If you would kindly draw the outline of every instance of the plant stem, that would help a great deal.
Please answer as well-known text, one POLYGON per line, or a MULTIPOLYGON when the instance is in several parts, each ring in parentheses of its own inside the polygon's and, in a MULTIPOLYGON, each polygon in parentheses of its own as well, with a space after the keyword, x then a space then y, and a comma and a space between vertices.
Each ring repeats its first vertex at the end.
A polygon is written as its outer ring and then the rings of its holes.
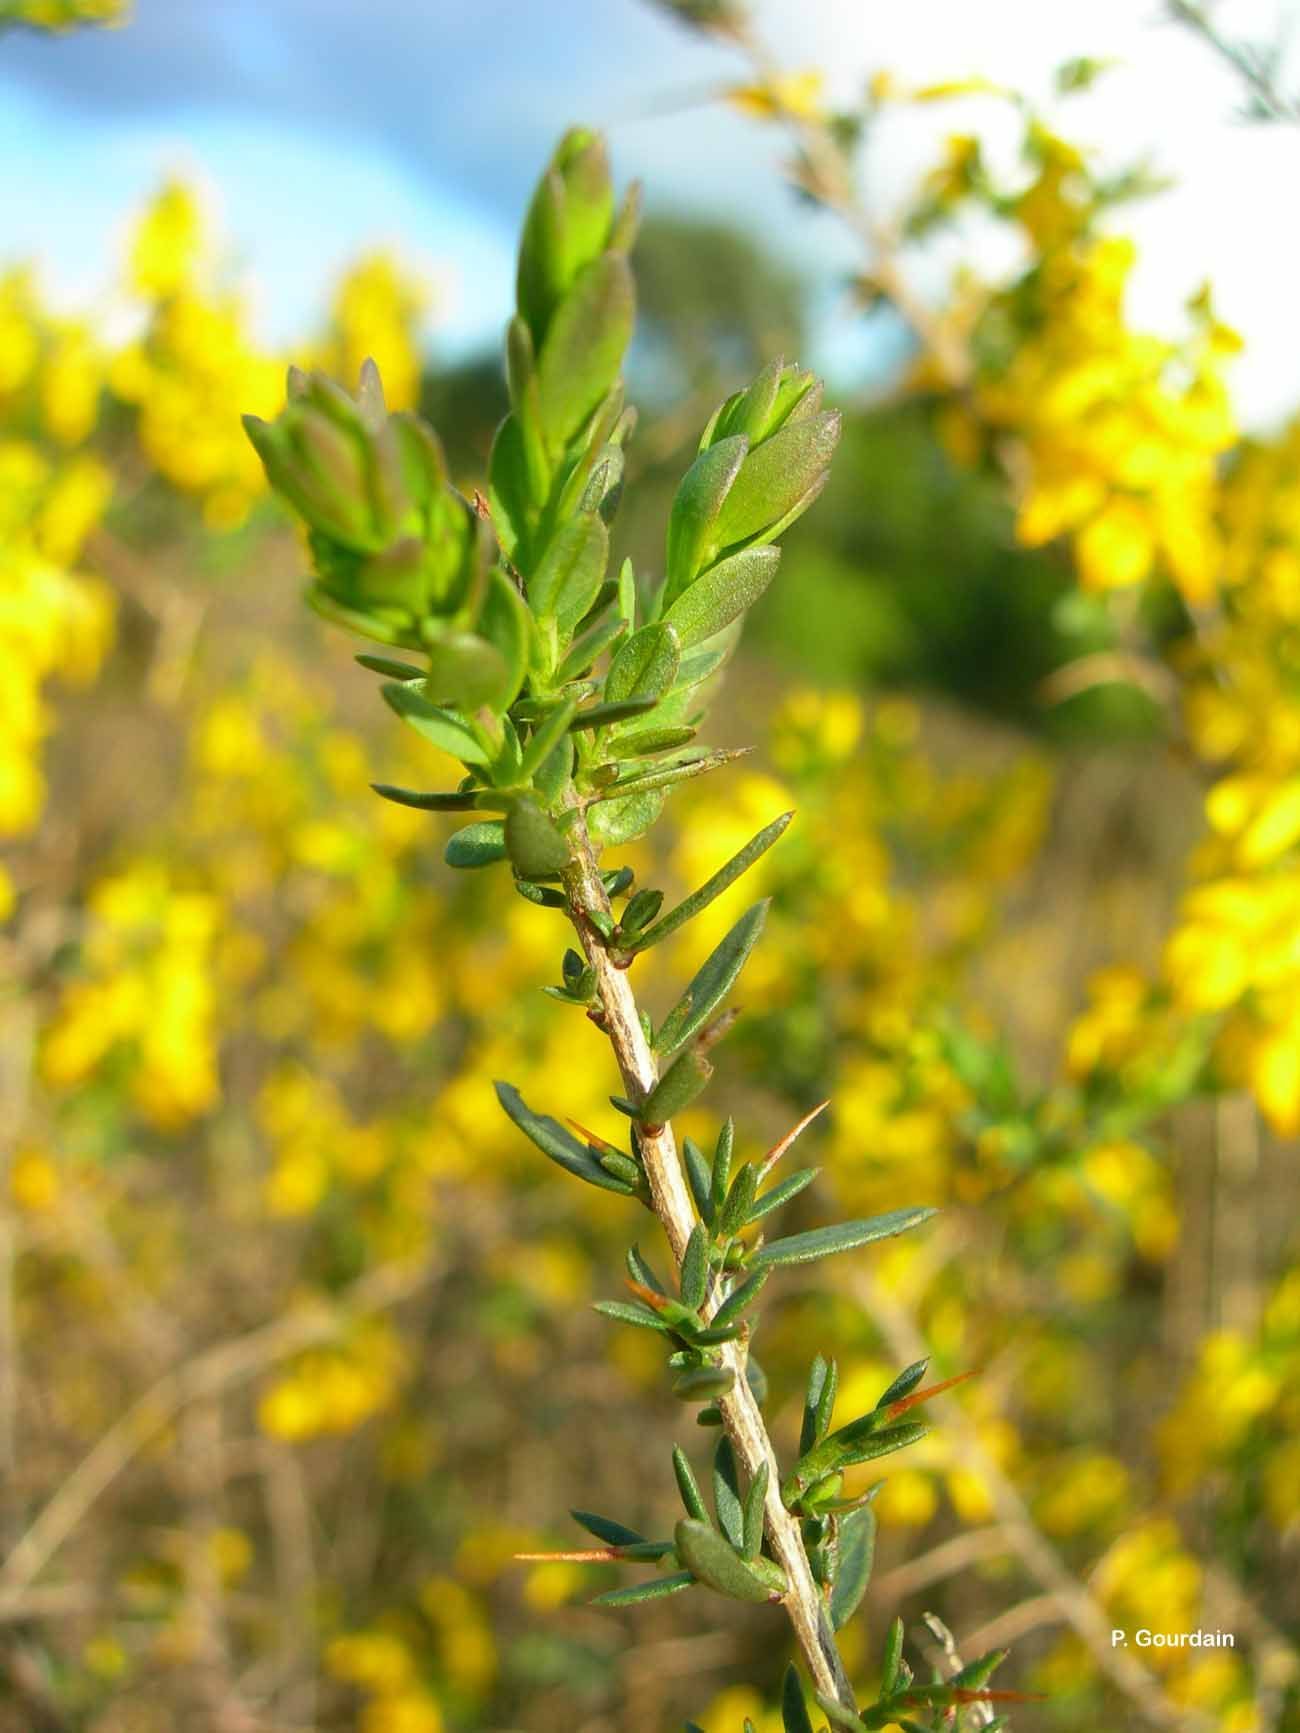
MULTIPOLYGON (((766 1530, 773 1555, 785 1573, 788 1586, 783 1602, 817 1692, 853 1711, 855 1702, 836 1644, 824 1599, 812 1575, 798 1522, 786 1509, 779 1494, 782 1477, 766 1427, 745 1375, 746 1349, 741 1341, 722 1345, 722 1363, 734 1372, 733 1388, 718 1401, 724 1427, 748 1482, 767 1463, 766 1530)), ((596 978, 603 1028, 611 1044, 627 1094, 635 1102, 644 1099, 658 1079, 658 1068, 641 1026, 628 974, 614 965, 589 914, 609 912, 610 907, 583 820, 576 819, 569 834, 575 856, 564 878, 570 913, 596 978)), ((641 1152, 654 1207, 678 1267, 697 1217, 685 1183, 671 1125, 652 1132, 642 1132, 641 1152)))

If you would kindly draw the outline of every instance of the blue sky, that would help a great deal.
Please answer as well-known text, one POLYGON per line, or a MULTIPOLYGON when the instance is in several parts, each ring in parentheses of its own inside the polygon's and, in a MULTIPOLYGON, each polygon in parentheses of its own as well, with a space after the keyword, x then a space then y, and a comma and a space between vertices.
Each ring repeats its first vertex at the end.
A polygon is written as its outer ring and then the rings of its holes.
MULTIPOLYGON (((138 0, 131 28, 55 39, 9 35, 0 44, 0 160, 11 166, 0 180, 0 258, 35 257, 61 302, 113 304, 113 267, 129 217, 165 173, 181 169, 204 185, 267 337, 297 335, 319 310, 333 269, 368 243, 392 243, 434 282, 442 305, 434 345, 453 355, 493 341, 509 310, 514 230, 531 182, 555 135, 575 118, 607 127, 620 173, 643 177, 651 202, 747 220, 800 264, 820 300, 821 362, 858 376, 874 359, 863 325, 848 316, 837 285, 856 254, 829 219, 796 208, 773 173, 778 137, 704 98, 737 71, 734 59, 637 0, 138 0)), ((1242 127, 1232 119, 1239 93, 1231 77, 1162 17, 1160 0, 1094 0, 1086 9, 1046 0, 911 0, 905 9, 855 0, 758 0, 756 11, 786 64, 827 66, 836 92, 847 97, 881 65, 922 81, 984 72, 1045 96, 1054 64, 1073 54, 1116 55, 1123 64, 1093 96, 1075 101, 1070 124, 1117 160, 1146 149, 1181 185, 1131 218, 1144 252, 1135 310, 1158 327, 1176 321, 1179 304, 1209 275, 1226 316, 1244 326, 1253 348, 1237 380, 1246 414, 1265 421, 1300 398, 1300 348, 1292 334, 1298 247, 1289 213, 1300 166, 1300 129, 1242 127)), ((872 195, 887 205, 948 128, 984 130, 996 150, 1002 122, 993 104, 972 102, 887 129, 870 175, 872 195)), ((1228 27, 1269 33, 1279 12, 1275 0, 1220 0, 1228 27)), ((942 252, 917 264, 921 282, 937 288, 947 263, 942 252)))

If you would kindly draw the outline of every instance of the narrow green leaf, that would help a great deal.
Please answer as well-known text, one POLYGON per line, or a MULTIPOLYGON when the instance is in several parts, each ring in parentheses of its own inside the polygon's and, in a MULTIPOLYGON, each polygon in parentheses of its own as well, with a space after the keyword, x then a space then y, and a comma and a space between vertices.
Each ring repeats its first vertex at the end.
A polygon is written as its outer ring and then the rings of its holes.
POLYGON ((752 1205, 757 1182, 757 1171, 752 1163, 746 1162, 740 1167, 731 1183, 725 1202, 717 1215, 715 1233, 719 1240, 728 1239, 737 1233, 745 1216, 752 1205))
POLYGON ((638 1246, 634 1244, 627 1251, 625 1255, 626 1266, 632 1279, 647 1287, 662 1297, 667 1298, 667 1290, 652 1267, 642 1254, 638 1246))
POLYGON ((680 1275, 680 1291, 682 1303, 697 1311, 703 1305, 707 1289, 709 1269, 708 1258, 708 1241, 703 1224, 697 1223, 691 1232, 683 1257, 680 1275))
POLYGON ((880 1694, 883 1699, 893 1696, 899 1682, 905 1633, 902 1617, 895 1617, 888 1632, 883 1656, 880 1694))
POLYGON ((801 1457, 806 1456, 826 1433, 829 1425, 829 1416, 833 1407, 837 1382, 837 1367, 834 1360, 828 1360, 819 1354, 814 1357, 810 1369, 805 1399, 799 1449, 801 1457))
POLYGON ((642 1584, 610 1591, 592 1599, 589 1605, 614 1609, 632 1606, 649 1601, 665 1598, 693 1586, 697 1579, 691 1571, 653 1578, 642 1584))
POLYGON ((685 1370, 678 1375, 672 1385, 673 1394, 679 1399, 685 1401, 709 1400, 728 1393, 734 1384, 734 1374, 730 1368, 705 1366, 685 1370))
POLYGON ((425 673, 421 668, 392 659, 365 654, 358 654, 353 658, 357 663, 368 670, 403 683, 422 679, 425 673))
POLYGON ((520 780, 525 783, 531 780, 536 772, 559 744, 568 730, 577 707, 574 700, 566 700, 557 706, 535 729, 524 750, 520 767, 520 780))
POLYGON ((859 1606, 870 1580, 874 1557, 876 1530, 876 1516, 870 1506, 864 1506, 839 1520, 838 1531, 838 1557, 830 1600, 830 1615, 833 1629, 840 1630, 859 1606))
POLYGON ((764 1604, 778 1597, 738 1555, 723 1537, 706 1523, 685 1518, 677 1524, 674 1535, 677 1556, 695 1578, 727 1597, 754 1604, 764 1604))
POLYGON ((385 784, 371 784, 372 790, 381 797, 397 804, 426 812, 459 812, 474 809, 477 803, 476 792, 423 793, 385 784))
POLYGON ((528 601, 538 618, 555 618, 565 635, 573 631, 592 605, 601 587, 608 558, 608 531, 598 513, 582 513, 566 522, 552 538, 536 570, 527 581, 528 601))
POLYGON ((682 1149, 687 1178, 696 1207, 707 1226, 712 1224, 713 1215, 709 1182, 709 1168, 702 1151, 692 1138, 683 1138, 682 1149))
POLYGON ((677 1446, 673 1446, 673 1467, 680 1495, 688 1516, 698 1521, 707 1522, 708 1516, 701 1492, 685 1453, 677 1446))
POLYGON ((600 728, 629 717, 644 714, 655 707, 657 699, 640 697, 609 703, 598 703, 578 712, 570 724, 571 730, 576 731, 600 728))
POLYGON ((803 1691, 795 1665, 791 1663, 787 1667, 784 1677, 781 1702, 783 1721, 783 1733, 814 1733, 813 1726, 806 1707, 803 1691))
POLYGON ((646 832, 658 817, 664 803, 664 791, 641 782, 635 789, 617 798, 602 798, 602 804, 592 806, 588 815, 588 828, 592 841, 603 847, 616 847, 635 840, 646 832))
POLYGON ((601 654, 627 631, 626 623, 617 615, 611 615, 577 638, 562 660, 554 678, 558 685, 563 685, 586 674, 601 654))
POLYGON ((819 1175, 820 1167, 798 1171, 756 1199, 742 1225, 749 1225, 781 1207, 805 1189, 819 1175))
POLYGON ((712 1489, 718 1529, 738 1551, 743 1546, 744 1532, 744 1512, 734 1451, 730 1439, 724 1436, 719 1440, 715 1450, 712 1468, 712 1489))
POLYGON ((763 1461, 745 1494, 743 1509, 743 1556, 748 1561, 753 1561, 759 1556, 763 1537, 765 1500, 769 1477, 769 1465, 763 1461))
POLYGON ((531 661, 535 628, 529 607, 504 568, 497 564, 490 572, 486 592, 477 623, 477 631, 489 641, 501 658, 502 674, 494 689, 485 692, 481 701, 498 714, 503 714, 518 696, 531 661))
POLYGON ((537 366, 543 431, 549 448, 560 451, 614 385, 632 331, 635 296, 630 268, 624 255, 607 253, 595 259, 580 273, 554 314, 542 344, 537 366))
POLYGON ((901 1234, 931 1218, 937 1212, 933 1207, 894 1210, 872 1218, 836 1224, 770 1242, 759 1249, 750 1260, 752 1267, 800 1264, 901 1234))
POLYGON ((793 817, 793 812, 787 812, 760 831, 699 888, 639 936, 634 948, 641 951, 668 937, 715 900, 770 848, 783 833, 793 817))
POLYGON ((765 900, 751 907, 736 923, 701 967, 678 1002, 667 1015, 656 1036, 655 1047, 660 1054, 672 1053, 701 1030, 733 986, 762 929, 769 903, 765 900))
POLYGON ((612 1320, 669 1334, 669 1326, 658 1314, 649 1308, 630 1301, 600 1301, 593 1304, 593 1309, 612 1320))
POLYGON ((749 749, 705 753, 666 767, 654 767, 621 777, 617 782, 588 798, 588 804, 599 812, 598 803, 606 803, 624 798, 630 799, 651 790, 666 789, 682 781, 706 774, 744 755, 749 749))
POLYGON ((640 1122, 647 1126, 664 1124, 698 1097, 713 1076, 713 1066, 694 1048, 687 1048, 672 1064, 659 1080, 640 1108, 640 1122))
POLYGON ((406 684, 391 682, 381 687, 381 694, 394 712, 431 743, 465 763, 487 764, 488 755, 475 732, 459 718, 434 704, 419 691, 406 684))
POLYGON ((718 442, 696 458, 677 489, 670 516, 666 555, 665 605, 671 605, 691 584, 705 558, 706 547, 717 542, 713 530, 725 499, 735 482, 748 453, 749 443, 746 437, 735 437, 718 442))
POLYGON ((817 1701, 834 1727, 846 1733, 869 1733, 867 1723, 833 1699, 817 1693, 817 1701))
POLYGON ((876 1404, 877 1409, 883 1409, 906 1396, 919 1385, 924 1376, 929 1364, 928 1356, 910 1365, 900 1373, 881 1395, 876 1404))
POLYGON ((714 1316, 713 1323, 717 1326, 730 1325, 737 1321, 756 1300, 768 1278, 768 1272, 760 1270, 748 1277, 720 1306, 714 1316))
POLYGON ((714 636, 747 611, 761 596, 774 578, 780 559, 780 549, 770 546, 743 551, 720 562, 694 581, 688 589, 677 598, 664 616, 663 623, 676 629, 682 649, 687 649, 714 636))
POLYGON ((842 427, 839 413, 825 410, 814 417, 790 424, 750 451, 713 524, 712 543, 719 548, 732 546, 792 521, 791 514, 806 501, 828 470, 842 427))
POLYGON ((926 1435, 930 1429, 925 1424, 909 1422, 869 1432, 858 1431, 864 1422, 855 1422, 828 1437, 815 1453, 832 1459, 832 1466, 837 1469, 857 1465, 910 1446, 926 1435))
POLYGON ((454 833, 447 843, 444 852, 444 859, 449 866, 460 869, 480 868, 503 860, 506 855, 504 825, 501 820, 485 820, 465 827, 454 833))
POLYGON ((734 1119, 729 1116, 720 1130, 715 1147, 711 1177, 711 1194, 715 1210, 720 1209, 726 1197, 729 1184, 734 1143, 734 1119))
POLYGON ((1006 1659, 1009 1653, 1007 1648, 991 1651, 967 1664, 957 1672, 949 1682, 951 1685, 968 1689, 978 1689, 984 1687, 997 1669, 1006 1659))
POLYGON ((605 1172, 585 1144, 581 1143, 553 1118, 533 1113, 513 1086, 497 1080, 494 1087, 501 1106, 513 1123, 550 1159, 576 1176, 599 1188, 630 1196, 632 1188, 605 1172))
POLYGON ((616 743, 616 750, 619 759, 650 756, 667 753, 689 744, 694 740, 698 732, 697 728, 687 725, 665 728, 653 727, 619 734, 616 743))
POLYGON ((571 1509, 570 1514, 576 1522, 590 1533, 612 1546, 621 1546, 644 1543, 645 1538, 640 1533, 611 1519, 578 1509, 571 1509))
POLYGON ((673 685, 680 664, 680 649, 675 631, 666 625, 658 624, 644 627, 625 640, 613 659, 604 685, 604 698, 607 704, 619 704, 634 700, 657 702, 673 685))

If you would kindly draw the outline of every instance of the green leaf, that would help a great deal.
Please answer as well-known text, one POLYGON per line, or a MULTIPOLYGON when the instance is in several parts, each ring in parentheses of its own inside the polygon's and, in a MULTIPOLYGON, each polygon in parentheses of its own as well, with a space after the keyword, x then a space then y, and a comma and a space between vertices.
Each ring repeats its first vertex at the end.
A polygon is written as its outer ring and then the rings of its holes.
POLYGON ((724 1437, 719 1440, 715 1450, 712 1471, 713 1496, 718 1528, 735 1549, 742 1549, 744 1534, 744 1517, 734 1450, 729 1438, 724 1437))
POLYGON ((358 654, 353 658, 359 665, 370 671, 400 682, 407 682, 423 679, 424 671, 418 667, 391 659, 367 654, 358 654))
POLYGON ((657 624, 644 627, 630 636, 622 645, 613 659, 604 685, 604 698, 607 704, 620 704, 632 700, 658 701, 673 685, 680 663, 680 651, 676 632, 668 626, 657 624))
POLYGON ((879 1429, 868 1424, 876 1417, 870 1414, 832 1434, 797 1466, 796 1475, 802 1479, 807 1464, 810 1460, 816 1463, 816 1477, 873 1460, 909 1446, 927 1434, 929 1429, 924 1423, 907 1422, 879 1429))
POLYGON ((591 1599, 590 1605, 608 1608, 620 1608, 636 1605, 643 1602, 665 1598, 693 1586, 697 1579, 692 1572, 686 1571, 652 1579, 642 1584, 611 1591, 591 1599))
POLYGON ((743 1509, 743 1556, 749 1561, 756 1559, 760 1554, 764 1525, 764 1504, 769 1478, 769 1465, 763 1461, 745 1494, 743 1509))
POLYGON ((675 1379, 672 1386, 673 1394, 679 1399, 685 1401, 709 1400, 728 1393, 734 1384, 734 1374, 730 1368, 703 1366, 684 1370, 675 1379))
POLYGON ((631 1188, 604 1171, 586 1145, 581 1143, 553 1118, 533 1113, 514 1087, 498 1080, 494 1085, 498 1100, 509 1118, 549 1158, 567 1171, 597 1187, 624 1195, 631 1195, 631 1188))
POLYGON ((654 767, 621 777, 616 783, 589 798, 589 804, 599 813, 600 806, 611 801, 643 795, 653 790, 666 790, 680 782, 708 773, 744 755, 737 751, 716 751, 664 767, 654 767))
POLYGON ((646 1126, 662 1125, 686 1107, 701 1094, 713 1075, 713 1067, 697 1048, 687 1048, 669 1067, 650 1092, 640 1109, 640 1122, 646 1126))
POLYGON ((673 1467, 680 1495, 688 1516, 699 1521, 707 1522, 708 1518, 702 1495, 688 1460, 679 1446, 673 1446, 673 1467))
POLYGON ((493 525, 503 554, 518 565, 523 559, 531 531, 532 506, 530 473, 523 434, 516 416, 511 414, 503 420, 494 438, 489 459, 489 501, 493 525))
POLYGON ((870 1506, 864 1506, 838 1520, 838 1557, 830 1600, 830 1613, 832 1628, 840 1630, 857 1609, 869 1584, 874 1558, 876 1531, 876 1517, 870 1506))
POLYGON ((447 843, 444 852, 444 859, 449 866, 460 869, 480 868, 504 860, 506 852, 503 820, 484 820, 465 827, 454 833, 447 843))
POLYGON ((712 529, 716 548, 732 547, 764 532, 775 533, 775 525, 785 527, 812 499, 824 480, 841 432, 841 416, 826 410, 811 418, 788 425, 751 451, 721 507, 712 529))
POLYGON ((646 1539, 640 1533, 611 1519, 578 1509, 571 1509, 570 1514, 578 1524, 596 1537, 612 1546, 622 1546, 642 1543, 646 1539))
POLYGON ((706 558, 706 548, 717 544, 714 529, 725 499, 740 472, 749 448, 748 438, 738 437, 723 440, 698 456, 679 485, 671 512, 667 542, 664 605, 669 606, 691 583, 706 558))
POLYGON ((394 803, 415 809, 430 812, 460 812, 474 809, 478 803, 475 791, 464 792, 428 793, 409 790, 385 784, 371 784, 372 790, 381 797, 394 803))
POLYGON ((662 790, 641 788, 620 798, 603 801, 588 812, 588 829, 593 842, 602 847, 620 846, 636 839, 645 833, 655 821, 663 807, 665 796, 662 790))
POLYGON ((750 908, 736 923, 701 967, 678 1002, 667 1015, 656 1036, 655 1048, 661 1055, 675 1051, 700 1030, 732 988, 760 933, 767 913, 768 902, 764 900, 750 908))
POLYGON ((564 836, 547 813, 529 796, 520 796, 504 820, 504 842, 513 866, 523 878, 537 879, 560 874, 569 860, 569 848, 564 836))
POLYGON ((561 662, 555 677, 556 683, 561 686, 585 674, 603 651, 611 646, 627 629, 624 621, 616 615, 611 615, 577 638, 561 662))
POLYGON ((680 1275, 680 1291, 682 1303, 697 1311, 703 1305, 707 1289, 709 1269, 707 1236, 703 1224, 697 1223, 691 1232, 682 1260, 680 1275))
POLYGON ((969 1689, 979 1689, 985 1686, 996 1670, 1006 1659, 1009 1653, 1008 1648, 991 1651, 967 1664, 956 1673, 949 1682, 953 1686, 969 1689))
POLYGON ((893 1695, 899 1683, 905 1632, 902 1617, 895 1617, 888 1632, 883 1656, 880 1692, 882 1698, 888 1698, 893 1695))
POLYGON ((690 725, 666 728, 649 728, 620 734, 615 744, 619 760, 631 757, 650 756, 668 752, 689 744, 695 739, 698 730, 690 725))
POLYGON ((745 1216, 752 1205, 757 1184, 757 1170, 752 1163, 746 1162, 740 1168, 733 1179, 723 1206, 717 1213, 715 1233, 719 1240, 729 1239, 738 1232, 745 1216))
POLYGON ((591 262, 580 274, 557 309, 542 344, 538 362, 538 383, 543 434, 550 449, 560 451, 609 391, 617 376, 632 332, 635 296, 630 268, 624 256, 607 253, 591 262))
POLYGON ((720 1209, 727 1195, 734 1147, 734 1119, 729 1116, 721 1128, 716 1142, 711 1175, 711 1195, 715 1210, 720 1209))
POLYGON ((867 1724, 855 1714, 833 1699, 817 1693, 817 1701, 834 1727, 846 1733, 868 1733, 867 1724))
POLYGON ((657 699, 642 697, 637 697, 614 702, 594 704, 577 713, 570 726, 572 731, 593 730, 635 716, 643 715, 655 708, 657 699))
POLYGON ((696 1207, 705 1223, 711 1225, 713 1216, 709 1184, 709 1169, 702 1152, 697 1144, 689 1137, 683 1139, 682 1150, 688 1181, 696 1207))
POLYGON ((800 1264, 901 1234, 931 1218, 937 1212, 933 1207, 920 1207, 893 1211, 871 1218, 835 1224, 773 1241, 761 1247, 750 1260, 751 1267, 800 1264))
POLYGON ((909 1365, 905 1370, 901 1372, 882 1394, 875 1405, 879 1409, 886 1408, 911 1393, 920 1383, 929 1365, 928 1357, 909 1365))
POLYGON ((648 1307, 629 1301, 599 1301, 593 1303, 593 1309, 612 1320, 664 1333, 670 1333, 669 1325, 655 1312, 648 1307))
POLYGON ((799 1449, 801 1457, 806 1456, 827 1432, 837 1384, 837 1363, 817 1354, 811 1363, 805 1399, 799 1449))
POLYGON ((487 764, 488 755, 477 735, 466 722, 434 704, 419 691, 406 684, 391 682, 381 687, 381 694, 392 710, 431 743, 465 763, 487 764))
POLYGON ((795 1665, 791 1663, 787 1667, 784 1677, 781 1702, 783 1721, 783 1733, 815 1733, 806 1706, 803 1691, 795 1665))
POLYGON ((742 1226, 749 1225, 781 1207, 805 1189, 819 1174, 821 1168, 811 1168, 797 1172, 756 1199, 746 1216, 742 1226))
POLYGON ((713 1322, 715 1326, 729 1325, 738 1320, 757 1298, 768 1278, 768 1271, 761 1270, 746 1278, 722 1304, 714 1315, 713 1322))
POLYGON ((448 629, 427 640, 429 669, 425 682, 425 692, 437 703, 471 711, 492 702, 506 685, 507 669, 505 659, 493 643, 475 633, 448 629))
POLYGON ((576 701, 565 700, 537 725, 524 750, 520 766, 520 781, 528 782, 563 739, 576 712, 576 701))
POLYGON ((519 694, 530 662, 535 628, 528 606, 505 569, 498 565, 489 574, 487 590, 478 621, 478 629, 492 644, 501 657, 503 672, 496 688, 482 699, 497 714, 504 713, 519 694))
POLYGON ((706 1523, 690 1519, 678 1522, 674 1534, 675 1549, 679 1559, 697 1579, 727 1597, 753 1604, 765 1604, 778 1597, 734 1550, 720 1534, 706 1523))
POLYGON ((780 561, 780 550, 774 547, 762 547, 742 552, 722 561, 696 580, 667 610, 663 623, 676 629, 683 650, 709 639, 743 614, 759 599, 773 579, 780 561))
POLYGON ((554 617, 565 636, 573 631, 592 606, 602 583, 608 558, 608 530, 597 513, 582 513, 562 526, 550 542, 535 572, 527 581, 528 600, 538 618, 554 617))

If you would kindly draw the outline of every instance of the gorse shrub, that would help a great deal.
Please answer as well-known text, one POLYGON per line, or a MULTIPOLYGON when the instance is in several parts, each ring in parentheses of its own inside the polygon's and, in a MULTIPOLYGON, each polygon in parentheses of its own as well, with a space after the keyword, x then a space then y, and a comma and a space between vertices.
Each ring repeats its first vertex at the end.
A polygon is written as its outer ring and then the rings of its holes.
MULTIPOLYGON (((847 1496, 843 1471, 900 1450, 923 1435, 924 1359, 901 1370, 866 1413, 835 1423, 836 1365, 829 1351, 813 1356, 797 1457, 780 1464, 763 1420, 764 1376, 751 1351, 760 1296, 773 1273, 919 1228, 933 1211, 904 1205, 872 1217, 769 1238, 770 1219, 816 1177, 774 1171, 816 1110, 764 1154, 749 1154, 729 1119, 709 1153, 687 1138, 679 1150, 670 1122, 708 1087, 716 1049, 737 1014, 726 1004, 765 922, 760 901, 735 922, 657 1026, 639 1006, 633 984, 655 947, 714 902, 780 838, 792 814, 777 815, 676 907, 605 856, 648 831, 676 785, 722 768, 735 754, 698 745, 698 732, 747 612, 777 576, 782 536, 824 488, 841 426, 812 373, 777 360, 715 410, 671 505, 662 582, 653 586, 627 562, 610 574, 610 536, 634 422, 620 375, 634 320, 635 195, 616 203, 602 139, 577 129, 559 144, 525 216, 506 362, 511 407, 492 448, 488 496, 468 501, 453 489, 436 435, 413 414, 388 412, 377 368, 367 363, 355 398, 320 373, 291 372, 288 405, 274 423, 245 418, 272 485, 306 523, 314 575, 308 598, 322 614, 395 653, 359 655, 397 716, 465 769, 458 787, 429 793, 377 784, 378 794, 405 807, 469 817, 445 845, 448 864, 469 870, 506 862, 520 895, 577 932, 548 993, 607 1036, 620 1081, 611 1103, 628 1121, 621 1146, 562 1119, 564 1099, 529 1104, 507 1080, 496 1085, 501 1108, 539 1151, 570 1175, 656 1216, 672 1262, 666 1277, 634 1242, 627 1251, 627 1294, 597 1307, 614 1323, 660 1336, 673 1394, 720 1435, 712 1460, 712 1509, 682 1448, 671 1463, 685 1513, 665 1539, 651 1539, 609 1516, 573 1513, 598 1544, 560 1559, 658 1567, 658 1573, 598 1598, 616 1608, 704 1587, 726 1598, 785 1608, 819 1702, 838 1729, 943 1726, 967 1703, 990 1725, 996 1652, 931 1683, 917 1683, 903 1658, 901 1622, 889 1634, 876 1702, 859 1712, 834 1640, 865 1594, 874 1550, 873 1491, 847 1496)), ((786 1733, 811 1733, 802 1687, 792 1671, 782 1702, 786 1733)))

